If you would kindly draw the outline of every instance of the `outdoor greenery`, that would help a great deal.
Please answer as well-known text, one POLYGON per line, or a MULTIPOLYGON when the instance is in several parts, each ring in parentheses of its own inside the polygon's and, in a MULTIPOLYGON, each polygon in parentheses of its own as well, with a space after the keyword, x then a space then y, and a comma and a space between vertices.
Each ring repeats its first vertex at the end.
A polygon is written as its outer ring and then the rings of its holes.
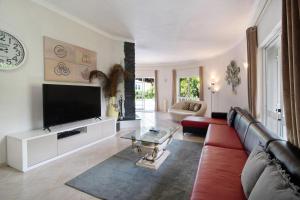
MULTIPOLYGON (((145 91, 144 94, 144 98, 147 99, 153 99, 155 95, 155 92, 154 87, 151 87, 151 88, 145 91)), ((142 99, 143 91, 141 90, 135 90, 135 95, 136 99, 142 99)))
POLYGON ((199 90, 200 82, 198 77, 190 77, 188 78, 180 78, 179 82, 180 94, 181 97, 193 97, 191 98, 199 97, 199 90))
POLYGON ((154 99, 155 95, 154 79, 152 78, 148 78, 140 79, 142 78, 138 78, 135 80, 141 83, 142 81, 145 87, 145 92, 140 86, 142 85, 139 85, 139 87, 137 87, 137 83, 136 82, 135 97, 137 99, 142 99, 144 96, 144 99, 154 99))
MULTIPOLYGON (((199 77, 190 77, 186 78, 180 78, 179 81, 180 96, 183 97, 198 98, 199 96, 199 90, 200 84, 199 77)), ((155 93, 154 80, 149 78, 150 79, 136 79, 136 81, 141 82, 143 82, 143 84, 147 84, 147 87, 145 87, 145 91, 144 92, 142 88, 140 88, 141 85, 137 87, 137 83, 136 82, 135 97, 137 99, 142 99, 144 96, 144 99, 154 99, 155 95, 155 93)))

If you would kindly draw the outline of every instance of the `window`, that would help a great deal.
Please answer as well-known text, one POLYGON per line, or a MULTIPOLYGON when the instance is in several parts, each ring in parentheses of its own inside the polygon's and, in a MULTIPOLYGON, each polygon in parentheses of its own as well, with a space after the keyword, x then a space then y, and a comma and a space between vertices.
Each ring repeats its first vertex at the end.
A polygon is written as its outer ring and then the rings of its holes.
POLYGON ((179 97, 181 98, 190 99, 194 99, 199 98, 199 88, 200 84, 199 77, 186 77, 184 78, 180 78, 179 81, 179 97))

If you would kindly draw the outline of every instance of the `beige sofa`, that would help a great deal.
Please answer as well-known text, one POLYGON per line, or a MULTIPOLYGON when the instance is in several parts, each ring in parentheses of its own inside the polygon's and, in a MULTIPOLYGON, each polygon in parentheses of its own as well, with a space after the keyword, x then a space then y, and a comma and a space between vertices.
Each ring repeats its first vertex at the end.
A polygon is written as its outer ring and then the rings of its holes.
POLYGON ((184 101, 174 104, 168 111, 173 121, 180 121, 187 116, 204 116, 207 109, 207 104, 203 101, 195 101, 189 100, 191 101, 184 101), (197 111, 192 111, 184 109, 187 103, 194 103, 201 104, 201 108, 197 111))

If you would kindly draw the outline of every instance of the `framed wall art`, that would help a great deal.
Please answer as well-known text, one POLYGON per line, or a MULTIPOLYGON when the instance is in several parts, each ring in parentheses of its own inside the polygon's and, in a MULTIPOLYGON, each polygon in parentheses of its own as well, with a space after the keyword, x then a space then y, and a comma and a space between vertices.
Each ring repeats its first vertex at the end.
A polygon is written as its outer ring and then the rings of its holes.
POLYGON ((45 81, 57 81, 70 82, 89 83, 89 75, 91 70, 96 70, 97 62, 97 52, 93 51, 77 46, 60 41, 48 37, 44 37, 44 65, 45 81))

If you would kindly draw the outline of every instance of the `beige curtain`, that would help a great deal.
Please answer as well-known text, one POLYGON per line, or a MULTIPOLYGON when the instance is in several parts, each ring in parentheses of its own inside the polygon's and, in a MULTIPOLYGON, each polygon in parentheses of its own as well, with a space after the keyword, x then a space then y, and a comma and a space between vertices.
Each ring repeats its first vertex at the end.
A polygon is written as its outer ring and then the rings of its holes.
POLYGON ((255 117, 256 117, 256 105, 257 85, 257 48, 258 44, 257 39, 257 27, 251 27, 246 30, 247 39, 247 49, 248 69, 248 104, 250 113, 255 117))
POLYGON ((156 70, 154 71, 155 79, 155 111, 159 111, 159 101, 158 86, 158 70, 156 70))
POLYGON ((299 12, 298 10, 299 14, 299 19, 300 17, 300 0, 298 0, 298 6, 299 12))
POLYGON ((283 90, 284 107, 286 122, 288 140, 296 146, 300 147, 300 29, 299 6, 299 1, 291 0, 283 0, 282 3, 282 41, 282 68, 283 90))
POLYGON ((177 74, 175 69, 173 69, 172 72, 172 105, 174 105, 177 101, 177 74))
POLYGON ((204 99, 204 87, 203 82, 204 84, 203 79, 203 68, 201 65, 199 68, 199 85, 200 83, 199 92, 199 100, 203 101, 204 99))

